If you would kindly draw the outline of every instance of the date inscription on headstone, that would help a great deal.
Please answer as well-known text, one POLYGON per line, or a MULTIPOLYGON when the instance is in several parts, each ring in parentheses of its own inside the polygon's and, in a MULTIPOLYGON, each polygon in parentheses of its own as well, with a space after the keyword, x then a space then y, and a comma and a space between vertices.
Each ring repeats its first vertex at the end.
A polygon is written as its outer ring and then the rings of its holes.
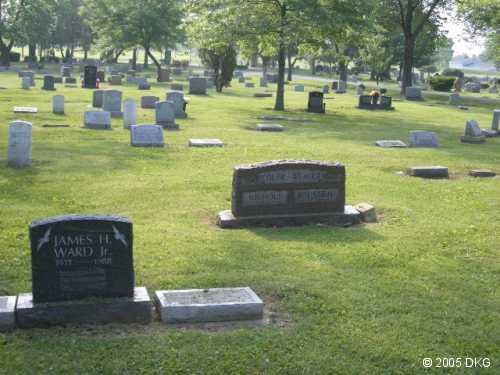
POLYGON ((89 297, 132 297, 134 292, 133 249, 133 243, 132 222, 125 217, 69 215, 51 218, 33 222, 30 228, 32 263, 33 298, 35 302, 45 302, 78 299, 89 297))

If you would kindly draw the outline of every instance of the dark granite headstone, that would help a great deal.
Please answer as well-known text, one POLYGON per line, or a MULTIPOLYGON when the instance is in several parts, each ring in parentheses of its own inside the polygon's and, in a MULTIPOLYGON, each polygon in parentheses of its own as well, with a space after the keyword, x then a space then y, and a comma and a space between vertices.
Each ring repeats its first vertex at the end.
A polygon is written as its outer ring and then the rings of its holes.
POLYGON ((30 232, 32 259, 33 302, 63 301, 90 297, 130 297, 134 295, 133 244, 132 222, 123 217, 107 216, 92 216, 71 215, 51 218, 33 222, 30 228, 30 232))
POLYGON ((44 81, 42 89, 45 90, 54 91, 55 89, 54 85, 55 81, 53 76, 49 75, 45 75, 44 77, 44 81))
POLYGON ((97 67, 95 66, 85 66, 84 71, 84 83, 83 87, 85 88, 89 88, 93 89, 97 88, 97 83, 96 85, 97 77, 97 67))
POLYGON ((350 210, 350 206, 345 206, 345 167, 338 163, 331 163, 315 161, 291 160, 282 160, 235 167, 233 178, 232 209, 229 213, 233 217, 228 220, 228 212, 220 212, 218 224, 222 227, 236 227, 247 220, 250 224, 262 222, 267 225, 288 225, 303 224, 309 222, 324 222, 334 225, 351 225, 357 222, 359 215, 350 210))
POLYGON ((309 93, 308 108, 308 112, 314 113, 318 113, 322 114, 325 113, 325 105, 323 101, 324 95, 322 92, 315 91, 309 93))

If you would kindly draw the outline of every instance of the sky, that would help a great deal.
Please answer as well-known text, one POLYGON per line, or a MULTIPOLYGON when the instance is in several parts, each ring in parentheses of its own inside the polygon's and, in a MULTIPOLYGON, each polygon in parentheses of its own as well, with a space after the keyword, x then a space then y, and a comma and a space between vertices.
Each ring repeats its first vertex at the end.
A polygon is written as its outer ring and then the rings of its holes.
POLYGON ((467 54, 468 56, 477 55, 481 54, 484 49, 484 41, 479 37, 475 37, 471 38, 469 34, 465 29, 464 25, 459 21, 455 20, 450 17, 444 26, 448 33, 448 37, 452 38, 454 42, 454 55, 460 55, 467 54))

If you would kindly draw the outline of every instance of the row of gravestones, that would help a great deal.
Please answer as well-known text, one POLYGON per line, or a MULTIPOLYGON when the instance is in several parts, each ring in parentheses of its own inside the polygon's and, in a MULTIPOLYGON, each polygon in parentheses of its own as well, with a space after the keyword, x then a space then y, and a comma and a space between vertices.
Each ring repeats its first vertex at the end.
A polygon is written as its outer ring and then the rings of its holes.
MULTIPOLYGON (((34 221, 30 227, 32 267, 32 293, 0 297, 0 330, 70 324, 137 323, 146 324, 152 322, 152 304, 146 287, 135 287, 133 260, 133 226, 131 221, 124 217, 96 215, 91 216, 69 215, 34 221)), ((368 204, 353 206, 346 205, 346 178, 345 167, 338 163, 296 160, 283 160, 235 167, 233 178, 232 209, 220 212, 216 223, 222 228, 238 228, 250 226, 282 226, 318 223, 344 227, 377 220, 374 208, 368 204)), ((248 287, 193 290, 161 290, 155 292, 155 303, 162 321, 169 323, 190 323, 252 319, 262 319, 265 303, 248 287)))

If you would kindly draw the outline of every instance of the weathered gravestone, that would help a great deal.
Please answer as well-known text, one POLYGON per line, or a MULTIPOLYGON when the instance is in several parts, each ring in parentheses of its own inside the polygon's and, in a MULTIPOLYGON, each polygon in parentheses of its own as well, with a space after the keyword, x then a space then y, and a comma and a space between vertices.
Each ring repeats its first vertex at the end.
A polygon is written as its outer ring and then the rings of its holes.
POLYGON ((408 169, 408 175, 415 177, 436 179, 441 178, 449 178, 449 172, 447 167, 437 166, 418 166, 416 167, 412 167, 408 169))
POLYGON ((405 91, 405 98, 408 100, 412 100, 419 101, 423 100, 422 91, 420 87, 416 87, 412 86, 411 87, 407 87, 405 91))
POLYGON ((42 88, 44 90, 53 91, 55 90, 54 83, 54 77, 50 75, 46 75, 45 74, 43 82, 44 81, 42 88))
POLYGON ((466 143, 478 144, 483 143, 485 142, 486 138, 483 134, 482 130, 480 129, 479 124, 476 120, 471 120, 466 122, 466 126, 464 136, 461 137, 461 142, 466 143))
POLYGON ((376 146, 383 148, 404 148, 408 147, 405 143, 399 140, 380 140, 375 142, 376 146))
POLYGON ((65 99, 64 96, 60 95, 57 95, 53 97, 53 113, 56 114, 63 114, 65 113, 64 108, 65 99))
POLYGON ((455 93, 449 96, 449 101, 450 105, 452 105, 456 106, 461 105, 461 99, 459 94, 455 93))
POLYGON ((174 83, 170 85, 171 89, 171 90, 176 91, 183 91, 183 84, 176 84, 174 83))
POLYGON ((30 90, 31 86, 31 81, 30 77, 26 76, 24 76, 20 79, 22 79, 22 89, 26 90, 30 90))
POLYGON ((169 324, 213 322, 262 319, 264 307, 263 302, 250 287, 244 288, 226 288, 204 289, 180 290, 163 290, 155 292, 155 298, 162 321, 169 324))
POLYGON ((225 145, 224 144, 221 140, 217 139, 190 139, 188 143, 189 147, 222 147, 225 145))
POLYGON ((317 113, 324 114, 325 112, 324 96, 322 92, 318 92, 316 91, 314 92, 310 92, 309 95, 308 103, 308 107, 307 111, 311 113, 317 113))
POLYGON ((260 131, 273 132, 281 132, 285 129, 284 128, 282 125, 276 124, 265 123, 263 124, 257 124, 256 129, 256 130, 260 131))
POLYGON ((117 90, 103 90, 103 96, 102 109, 105 111, 110 112, 111 117, 122 117, 123 113, 122 112, 122 92, 117 90))
POLYGON ((151 88, 151 86, 148 81, 147 78, 139 78, 137 81, 138 86, 138 90, 150 90, 151 88))
POLYGON ((363 109, 372 109, 372 96, 370 95, 359 95, 358 98, 358 108, 363 109))
POLYGON ((65 83, 68 84, 75 84, 77 83, 76 78, 72 77, 66 77, 65 79, 65 83))
POLYGON ((175 113, 175 117, 183 119, 187 118, 186 108, 187 104, 187 102, 184 98, 184 94, 182 92, 176 91, 169 91, 166 96, 166 100, 169 101, 173 102, 175 113))
POLYGON ((246 88, 255 88, 255 83, 251 82, 247 82, 245 85, 246 88))
POLYGON ((53 77, 54 79, 54 83, 62 83, 63 81, 63 77, 59 76, 55 76, 53 77))
POLYGON ((28 328, 64 324, 94 324, 118 322, 123 323, 149 323, 151 319, 151 304, 145 288, 134 288, 133 247, 132 222, 126 218, 113 216, 100 216, 70 215, 35 221, 30 225, 32 268, 32 292, 19 295, 16 310, 17 324, 22 328, 28 328))
POLYGON ((158 73, 157 81, 160 82, 168 82, 170 79, 170 70, 167 68, 161 68, 159 72, 158 73))
POLYGON ((34 114, 38 112, 38 109, 35 107, 14 107, 13 111, 15 112, 13 113, 29 113, 34 114))
POLYGON ((271 93, 264 93, 266 92, 262 93, 262 92, 260 93, 255 93, 252 95, 256 98, 272 98, 273 96, 273 94, 271 93))
POLYGON ((93 90, 93 107, 98 108, 102 108, 103 102, 103 94, 104 90, 97 89, 99 90, 93 90))
POLYGON ((241 76, 238 78, 238 82, 241 83, 245 83, 245 77, 243 76, 241 76))
POLYGON ((126 99, 123 104, 123 125, 125 129, 127 129, 132 125, 136 125, 137 123, 137 112, 136 103, 134 99, 126 99))
POLYGON ((232 210, 219 213, 217 224, 223 228, 234 228, 257 225, 270 226, 303 225, 309 223, 322 223, 339 226, 349 226, 360 222, 360 214, 353 207, 345 205, 345 167, 338 163, 333 163, 316 161, 282 160, 235 167, 233 178, 232 210))
POLYGON ((268 87, 268 82, 266 78, 262 77, 260 79, 260 87, 268 87))
POLYGON ((465 84, 465 91, 475 93, 480 93, 481 91, 481 84, 477 82, 469 82, 465 84))
POLYGON ((489 178, 496 177, 497 175, 497 173, 493 171, 489 170, 472 170, 469 172, 469 176, 479 178, 489 178))
POLYGON ((323 94, 329 94, 330 89, 328 85, 324 85, 322 89, 323 94))
POLYGON ((61 69, 61 73, 62 77, 71 77, 72 73, 72 66, 62 66, 61 69))
POLYGON ((335 93, 342 94, 347 92, 347 83, 345 81, 341 80, 340 81, 339 79, 337 88, 335 93))
POLYGON ((495 109, 493 115, 492 125, 491 129, 489 129, 483 130, 483 134, 487 137, 496 137, 500 135, 500 109, 495 109))
POLYGON ((305 89, 304 85, 297 85, 294 87, 294 91, 297 92, 304 92, 305 90, 305 89))
POLYGON ((410 131, 410 147, 421 148, 439 148, 439 143, 437 135, 433 132, 423 131, 410 131))
POLYGON ((109 84, 112 85, 122 85, 122 76, 119 74, 115 74, 117 75, 111 75, 110 81, 109 84))
POLYGON ((130 125, 131 135, 131 145, 135 147, 164 147, 164 132, 162 127, 157 125, 130 125))
POLYGON ((24 121, 14 121, 10 123, 9 130, 8 157, 8 165, 15 168, 31 167, 32 159, 32 124, 24 121))
POLYGON ((156 107, 156 102, 159 102, 159 97, 155 96, 145 96, 141 97, 141 108, 146 109, 155 109, 156 107))
POLYGON ((190 77, 189 80, 189 93, 193 95, 206 95, 207 93, 207 79, 202 77, 190 77))
POLYGON ((30 84, 31 88, 35 86, 35 76, 34 72, 30 71, 20 71, 17 75, 21 78, 28 77, 30 84))
POLYGON ((161 126, 166 129, 177 130, 179 129, 179 125, 175 121, 175 110, 174 103, 170 101, 165 101, 161 102, 156 102, 156 124, 161 126))
POLYGON ((111 130, 111 116, 109 112, 105 111, 86 111, 84 114, 84 128, 103 130, 111 130))
POLYGON ((90 65, 84 67, 84 72, 83 87, 93 89, 97 88, 97 67, 95 66, 90 65))

